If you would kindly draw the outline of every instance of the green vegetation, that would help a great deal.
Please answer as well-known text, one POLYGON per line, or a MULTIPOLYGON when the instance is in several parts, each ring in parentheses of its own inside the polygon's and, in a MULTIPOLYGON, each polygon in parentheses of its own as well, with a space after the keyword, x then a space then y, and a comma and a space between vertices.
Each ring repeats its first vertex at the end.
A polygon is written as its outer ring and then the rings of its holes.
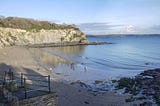
POLYGON ((95 80, 95 82, 93 83, 98 84, 103 83, 103 81, 99 80, 95 80))
POLYGON ((8 37, 9 36, 12 36, 11 32, 7 32, 8 37))
POLYGON ((9 42, 9 38, 6 38, 6 41, 9 42))
POLYGON ((32 19, 22 18, 14 17, 10 17, 4 18, 6 17, 0 17, 0 27, 11 28, 26 29, 24 30, 31 31, 38 31, 42 29, 48 30, 53 29, 71 29, 80 30, 74 26, 76 25, 61 25, 53 23, 46 21, 40 21, 32 19))
POLYGON ((71 36, 69 39, 69 41, 72 41, 74 38, 71 36))
POLYGON ((132 79, 130 78, 120 78, 122 79, 118 80, 118 86, 116 86, 120 89, 122 89, 126 87, 127 88, 131 88, 132 87, 134 83, 132 79))
POLYGON ((116 80, 112 80, 111 79, 112 83, 116 83, 118 81, 116 80))
POLYGON ((121 89, 125 88, 125 92, 123 93, 129 93, 135 95, 137 95, 139 91, 138 88, 137 90, 135 86, 137 86, 136 81, 132 78, 124 78, 126 77, 122 78, 116 82, 118 82, 118 85, 116 87, 117 89, 121 89))
POLYGON ((11 32, 7 32, 7 36, 14 40, 18 40, 17 39, 14 35, 13 37, 11 32))
POLYGON ((64 41, 65 37, 61 37, 60 40, 61 38, 61 42, 64 41))
POLYGON ((81 41, 86 40, 86 39, 87 38, 83 37, 82 36, 81 41))

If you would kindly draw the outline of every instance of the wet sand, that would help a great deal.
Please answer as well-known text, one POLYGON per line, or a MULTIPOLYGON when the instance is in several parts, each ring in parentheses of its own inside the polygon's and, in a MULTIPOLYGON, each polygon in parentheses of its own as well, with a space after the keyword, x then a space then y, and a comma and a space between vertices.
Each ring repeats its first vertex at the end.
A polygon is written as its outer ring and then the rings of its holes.
MULTIPOLYGON (((56 81, 57 80, 53 77, 52 76, 51 87, 51 91, 56 92, 57 92, 58 96, 58 106, 131 106, 134 104, 136 104, 136 102, 132 103, 126 103, 124 100, 130 96, 124 95, 120 95, 110 92, 108 92, 101 94, 94 95, 93 93, 88 91, 85 89, 73 86, 69 84, 65 84, 64 82, 56 81)), ((43 68, 45 67, 40 67, 34 59, 29 49, 22 47, 6 47, 8 48, 4 48, 0 49, 0 74, 2 75, 5 70, 6 72, 9 68, 10 67, 16 73, 20 73, 20 72, 32 74, 43 75, 48 75, 49 73, 50 72, 43 68)))

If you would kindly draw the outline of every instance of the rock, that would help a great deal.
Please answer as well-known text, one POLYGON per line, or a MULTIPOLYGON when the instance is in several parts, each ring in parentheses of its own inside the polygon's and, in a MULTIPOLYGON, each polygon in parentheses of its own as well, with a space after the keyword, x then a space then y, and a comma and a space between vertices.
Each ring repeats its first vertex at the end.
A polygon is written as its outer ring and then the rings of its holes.
POLYGON ((83 103, 88 104, 90 103, 86 101, 83 103))
POLYGON ((83 82, 79 80, 78 80, 74 82, 71 82, 70 84, 75 86, 78 87, 90 89, 91 87, 83 82))
POLYGON ((159 106, 160 104, 160 69, 154 69, 150 70, 146 70, 133 78, 122 78, 116 82, 118 83, 117 88, 124 89, 125 87, 125 93, 129 93, 136 96, 133 97, 135 98, 127 99, 126 102, 130 102, 136 100, 140 100, 141 98, 138 97, 139 94, 143 94, 141 96, 146 98, 143 98, 143 99, 150 100, 151 97, 159 106))
POLYGON ((52 30, 54 29, 48 30, 44 30, 44 29, 37 31, 27 31, 23 29, 4 28, 0 27, 0 47, 10 46, 17 45, 22 45, 35 44, 39 44, 56 43, 73 42, 80 42, 84 43, 88 42, 86 37, 80 30, 72 28, 68 29, 58 29, 52 30))

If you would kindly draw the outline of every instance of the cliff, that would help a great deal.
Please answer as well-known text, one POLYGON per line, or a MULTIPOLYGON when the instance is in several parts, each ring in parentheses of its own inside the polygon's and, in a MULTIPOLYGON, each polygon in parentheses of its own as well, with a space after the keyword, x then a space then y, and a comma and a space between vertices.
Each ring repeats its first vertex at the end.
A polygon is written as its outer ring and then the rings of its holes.
POLYGON ((21 29, 6 28, 2 28, 1 26, 0 31, 0 47, 10 46, 15 45, 20 45, 37 44, 52 43, 56 43, 73 42, 88 42, 85 35, 80 31, 79 30, 71 29, 67 29, 45 30, 43 29, 38 31, 28 31, 21 29))
POLYGON ((15 45, 19 45, 38 44, 42 44, 53 43, 57 43, 76 42, 84 42, 82 43, 88 42, 85 35, 77 28, 70 25, 65 25, 51 24, 48 22, 37 21, 24 19, 25 20, 21 19, 20 22, 17 18, 13 18, 14 20, 4 21, 6 18, 0 20, 0 47, 11 46, 15 45), (26 25, 21 25, 24 24, 26 25), (31 23, 32 21, 32 25, 31 23), (15 20, 16 19, 16 22, 15 20))

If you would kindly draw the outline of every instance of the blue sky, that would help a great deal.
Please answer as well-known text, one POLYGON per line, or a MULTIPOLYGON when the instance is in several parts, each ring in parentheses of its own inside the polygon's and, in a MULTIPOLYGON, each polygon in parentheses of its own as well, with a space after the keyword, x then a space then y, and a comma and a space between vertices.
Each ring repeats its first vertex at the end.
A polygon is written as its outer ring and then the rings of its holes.
POLYGON ((53 21, 57 23, 61 23, 76 24, 81 30, 87 34, 114 34, 119 33, 117 34, 128 33, 136 33, 140 34, 147 33, 160 33, 160 0, 1 0, 0 3, 0 15, 6 16, 11 16, 24 17, 37 19, 42 20, 46 20, 53 21))

